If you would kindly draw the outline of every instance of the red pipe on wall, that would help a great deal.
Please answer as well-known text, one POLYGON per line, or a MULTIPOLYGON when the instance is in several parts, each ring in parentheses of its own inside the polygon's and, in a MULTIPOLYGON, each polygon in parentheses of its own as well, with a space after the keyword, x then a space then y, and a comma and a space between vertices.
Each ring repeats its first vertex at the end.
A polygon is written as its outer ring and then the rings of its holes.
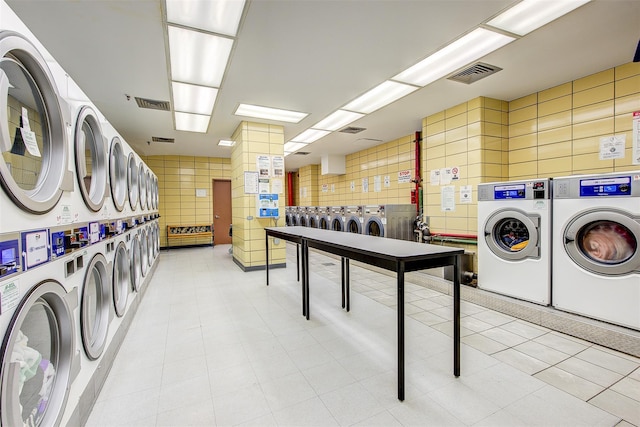
POLYGON ((420 201, 421 203, 420 196, 420 185, 421 181, 420 172, 420 148, 421 132, 416 130, 415 135, 415 184, 416 206, 416 213, 419 214, 421 210, 420 201))
POLYGON ((288 172, 287 175, 287 185, 288 201, 288 205, 291 206, 295 206, 293 183, 293 172, 288 172))

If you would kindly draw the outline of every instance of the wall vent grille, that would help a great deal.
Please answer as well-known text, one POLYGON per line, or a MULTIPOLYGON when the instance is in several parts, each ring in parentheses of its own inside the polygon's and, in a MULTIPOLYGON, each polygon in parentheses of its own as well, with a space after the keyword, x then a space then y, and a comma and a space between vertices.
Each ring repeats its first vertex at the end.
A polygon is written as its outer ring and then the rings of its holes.
POLYGON ((158 137, 154 137, 156 136, 152 137, 152 142, 165 143, 175 143, 175 139, 174 138, 158 137))
POLYGON ((292 154, 296 155, 300 155, 302 156, 310 154, 310 152, 299 151, 292 154))
POLYGON ((367 129, 365 128, 349 126, 339 130, 339 132, 344 133, 352 134, 356 134, 365 130, 367 129))
POLYGON ((484 63, 478 62, 448 77, 449 80, 451 80, 467 84, 470 84, 496 73, 502 70, 502 68, 484 63))
POLYGON ((148 99, 136 97, 135 98, 138 107, 143 108, 157 110, 166 111, 170 111, 170 101, 164 101, 148 99))

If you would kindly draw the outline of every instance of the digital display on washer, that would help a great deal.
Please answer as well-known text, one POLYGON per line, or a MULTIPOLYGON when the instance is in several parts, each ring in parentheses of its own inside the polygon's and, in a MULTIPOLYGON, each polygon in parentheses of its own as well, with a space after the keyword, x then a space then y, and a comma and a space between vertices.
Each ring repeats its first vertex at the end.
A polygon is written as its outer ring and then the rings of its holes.
POLYGON ((586 179, 580 180, 580 197, 620 196, 629 196, 631 193, 631 176, 625 177, 618 177, 595 179, 586 179))
POLYGON ((509 199, 522 199, 526 198, 525 184, 515 184, 513 185, 504 185, 494 186, 494 200, 509 199))

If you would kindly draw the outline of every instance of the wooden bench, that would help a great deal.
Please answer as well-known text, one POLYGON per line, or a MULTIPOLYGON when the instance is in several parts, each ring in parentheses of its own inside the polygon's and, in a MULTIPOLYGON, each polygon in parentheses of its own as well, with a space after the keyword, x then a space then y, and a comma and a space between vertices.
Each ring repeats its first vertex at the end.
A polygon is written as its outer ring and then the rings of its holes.
POLYGON ((207 238, 211 238, 211 244, 213 247, 214 235, 214 229, 212 224, 195 224, 193 225, 167 225, 167 247, 169 248, 172 239, 186 239, 207 238))

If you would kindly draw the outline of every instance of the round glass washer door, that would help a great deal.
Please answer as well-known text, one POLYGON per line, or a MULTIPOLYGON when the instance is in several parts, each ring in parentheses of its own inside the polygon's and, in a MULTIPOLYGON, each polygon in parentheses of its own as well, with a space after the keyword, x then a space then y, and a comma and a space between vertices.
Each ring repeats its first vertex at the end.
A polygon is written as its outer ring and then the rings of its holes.
POLYGON ((124 242, 120 242, 117 247, 114 260, 113 273, 113 299, 115 311, 118 317, 122 317, 125 313, 129 291, 130 287, 131 289, 130 277, 131 272, 129 256, 124 242))
POLYGON ((539 232, 540 216, 533 214, 528 214, 522 211, 515 209, 506 209, 497 211, 486 220, 484 227, 484 238, 488 248, 497 256, 502 259, 510 261, 517 261, 529 258, 540 258, 539 232))
POLYGON ((154 249, 153 236, 153 229, 154 228, 150 227, 147 230, 147 238, 148 244, 147 242, 148 260, 148 265, 151 266, 155 257, 153 247, 154 249))
POLYGON ((74 320, 69 306, 66 301, 66 291, 60 283, 49 279, 33 286, 23 298, 12 317, 2 344, 0 405, 0 418, 3 426, 46 426, 59 425, 65 407, 71 380, 74 351, 74 320))
POLYGON ((572 260, 581 267, 593 273, 608 276, 617 276, 640 272, 640 220, 623 211, 612 209, 605 210, 595 210, 584 212, 574 218, 569 222, 564 231, 564 241, 565 249, 572 260))
POLYGON ((19 34, 9 31, 0 31, 0 149, 2 156, 0 163, 0 183, 13 202, 24 211, 35 214, 43 214, 54 208, 62 194, 62 185, 67 169, 68 148, 64 117, 53 78, 44 58, 31 43, 19 34))
POLYGON ((142 277, 146 276, 149 264, 148 255, 149 255, 148 248, 148 242, 146 230, 142 229, 139 235, 140 241, 141 261, 141 265, 142 277))
POLYGON ((114 137, 111 142, 109 162, 109 171, 111 195, 114 205, 119 212, 123 210, 127 199, 127 160, 124 154, 122 143, 118 137, 114 137))
POLYGON ((373 217, 368 219, 365 228, 365 233, 368 235, 380 237, 384 237, 384 226, 380 218, 373 217))
POLYGON ((84 105, 79 112, 75 130, 75 151, 76 175, 81 193, 87 207, 95 213, 101 209, 105 199, 107 182, 107 154, 100 123, 96 113, 92 108, 84 105))
POLYGON ((348 221, 347 219, 346 227, 346 231, 351 233, 360 234, 362 233, 362 225, 358 218, 354 217, 351 217, 348 221))
POLYGON ((138 184, 138 169, 134 154, 130 153, 127 160, 127 179, 128 187, 129 201, 131 209, 135 211, 138 205, 139 193, 138 184))
POLYGON ((151 210, 153 205, 152 196, 152 177, 149 171, 150 170, 147 170, 145 176, 146 189, 147 207, 151 210))
POLYGON ((147 185, 146 178, 147 176, 144 170, 144 166, 141 162, 138 167, 138 184, 139 192, 140 206, 142 210, 147 209, 147 188, 146 190, 147 185))
POLYGON ((344 231, 343 229, 344 227, 343 226, 344 224, 341 218, 337 217, 335 217, 331 222, 331 230, 338 231, 344 231))
POLYGON ((106 343, 108 331, 111 284, 107 270, 107 261, 103 254, 98 253, 92 259, 87 269, 82 289, 81 305, 80 310, 80 320, 82 341, 87 357, 92 360, 97 359, 102 353, 106 343))
POLYGON ((137 236, 132 239, 131 246, 131 265, 130 263, 131 271, 131 280, 133 288, 136 292, 140 291, 142 284, 142 271, 141 248, 140 241, 137 236))

